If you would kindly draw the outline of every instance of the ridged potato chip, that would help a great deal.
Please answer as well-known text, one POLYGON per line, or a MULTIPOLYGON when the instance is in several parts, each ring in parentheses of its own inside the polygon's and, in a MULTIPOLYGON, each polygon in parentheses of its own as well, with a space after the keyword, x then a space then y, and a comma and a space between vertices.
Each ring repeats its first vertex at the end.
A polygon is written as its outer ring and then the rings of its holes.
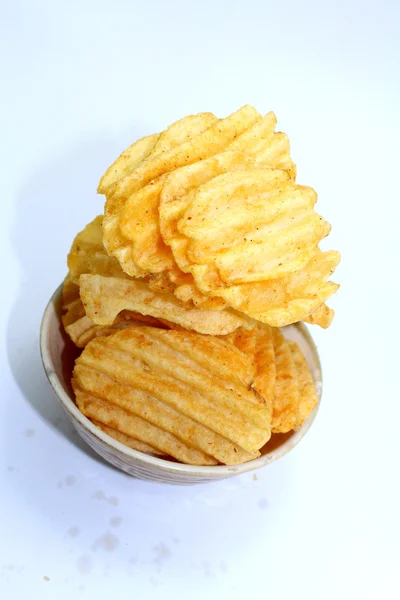
POLYGON ((317 404, 317 397, 313 380, 308 368, 307 363, 298 346, 295 342, 286 339, 278 328, 273 328, 266 325, 261 325, 251 330, 238 330, 224 337, 226 341, 234 345, 249 357, 255 369, 254 380, 250 388, 264 399, 271 422, 272 433, 286 433, 290 431, 299 429, 317 404))
POLYGON ((104 424, 92 419, 92 422, 100 429, 105 433, 117 441, 133 449, 144 453, 151 454, 155 455, 159 457, 168 458, 166 454, 151 446, 145 443, 140 441, 133 437, 125 434, 104 424))
POLYGON ((284 433, 296 429, 297 419, 297 414, 300 398, 297 373, 295 363, 288 343, 278 328, 273 328, 272 332, 274 349, 276 374, 275 377, 275 391, 273 403, 272 420, 272 433, 284 433))
POLYGON ((217 460, 210 457, 204 453, 188 446, 175 436, 155 426, 147 420, 142 419, 131 412, 91 395, 81 391, 73 379, 73 387, 76 397, 77 406, 85 416, 117 430, 121 433, 134 438, 147 445, 163 453, 174 457, 181 462, 196 465, 217 465, 217 460))
POLYGON ((169 331, 146 327, 134 327, 103 338, 98 338, 89 343, 77 361, 74 371, 74 388, 78 394, 89 396, 84 407, 82 397, 77 403, 87 416, 134 437, 184 462, 199 464, 177 454, 176 449, 161 443, 155 435, 151 438, 143 434, 141 429, 123 425, 127 416, 135 416, 159 429, 161 438, 167 433, 177 438, 188 447, 226 464, 235 464, 249 460, 258 455, 258 449, 268 441, 270 434, 268 407, 260 396, 249 389, 254 379, 254 367, 250 358, 231 344, 220 338, 179 331, 169 331), (87 403, 93 404, 92 397, 104 403, 96 409, 88 409, 87 403), (128 414, 119 413, 118 419, 111 425, 116 407, 128 414))
POLYGON ((123 311, 117 316, 112 324, 105 326, 97 325, 87 316, 79 294, 79 286, 72 282, 69 273, 64 281, 63 287, 62 304, 62 322, 66 332, 77 347, 82 348, 95 337, 110 335, 116 331, 142 323, 160 328, 169 327, 168 321, 164 320, 162 322, 150 316, 146 316, 132 311, 123 311))
MULTIPOLYGON (((128 241, 124 251, 124 269, 133 276, 141 271, 155 273, 173 269, 174 261, 170 249, 165 244, 160 232, 161 220, 159 213, 163 187, 166 183, 167 175, 163 175, 130 196, 127 200, 119 222, 121 235, 128 241), (128 251, 129 245, 134 268, 129 269, 127 262, 128 251)), ((207 181, 212 171, 223 172, 229 168, 234 169, 242 169, 248 166, 280 166, 294 174, 295 168, 290 158, 288 137, 274 132, 276 121, 274 113, 268 113, 265 117, 257 120, 253 126, 246 130, 227 146, 227 150, 216 156, 173 171, 182 181, 185 171, 193 183, 193 172, 198 174, 198 180, 207 181)))
POLYGON ((335 314, 334 310, 329 308, 325 303, 312 313, 303 319, 305 322, 311 324, 317 324, 323 328, 328 328, 332 322, 335 314))
POLYGON ((285 171, 274 169, 251 170, 226 173, 201 186, 186 197, 187 207, 177 226, 180 236, 178 242, 171 246, 176 260, 180 269, 193 273, 196 283, 201 280, 201 285, 211 293, 218 292, 218 288, 243 283, 265 281, 279 278, 299 270, 305 266, 315 253, 321 239, 329 233, 330 227, 313 209, 317 198, 314 190, 293 183, 285 171))
POLYGON ((132 172, 153 150, 156 143, 160 138, 160 134, 154 134, 140 139, 127 148, 106 171, 99 183, 97 192, 102 194, 111 195, 120 179, 132 172))
POLYGON ((164 150, 150 154, 131 174, 120 180, 112 196, 107 196, 103 226, 104 233, 103 240, 108 253, 117 257, 124 271, 132 276, 139 277, 146 273, 158 273, 171 267, 173 263, 172 254, 161 238, 159 230, 158 208, 161 190, 167 173, 185 165, 190 164, 219 152, 244 131, 260 118, 259 113, 252 107, 246 106, 229 117, 220 121, 208 112, 183 119, 178 129, 177 143, 164 150))
POLYGON ((232 344, 249 357, 254 367, 254 380, 250 388, 264 399, 270 418, 272 418, 272 410, 275 393, 275 380, 276 376, 275 357, 273 337, 273 329, 267 325, 259 325, 247 331, 241 328, 224 337, 225 340, 232 344))
MULTIPOLYGON (((299 271, 278 279, 261 282, 252 282, 218 289, 218 295, 222 297, 228 305, 257 320, 275 327, 281 327, 305 319, 315 311, 332 295, 337 291, 339 285, 327 280, 333 272, 340 260, 340 254, 335 251, 323 252, 318 249, 314 256, 304 268, 299 271)), ((195 280, 202 292, 207 293, 206 289, 202 289, 201 280, 195 280)))
POLYGON ((81 303, 82 314, 72 321, 70 313, 65 313, 69 318, 62 318, 64 326, 66 332, 77 347, 82 348, 89 342, 96 337, 101 336, 107 336, 112 334, 119 330, 128 328, 141 323, 162 328, 169 326, 166 320, 162 322, 149 316, 145 316, 131 311, 124 311, 117 316, 112 324, 107 326, 94 324, 92 320, 85 314, 83 304, 81 303))
POLYGON ((252 327, 253 323, 245 315, 241 315, 231 310, 214 311, 210 310, 206 311, 191 307, 182 303, 171 293, 158 292, 150 288, 147 282, 139 280, 123 279, 86 274, 80 276, 80 295, 87 315, 96 325, 111 325, 119 313, 124 310, 128 310, 166 320, 181 326, 186 329, 209 335, 224 335, 240 327, 252 327))
POLYGON ((104 247, 102 239, 102 225, 103 217, 101 214, 88 224, 82 231, 78 233, 73 242, 67 260, 70 278, 72 282, 79 285, 79 278, 82 273, 94 273, 107 276, 128 277, 121 268, 117 260, 113 257, 108 255, 104 247))
POLYGON ((297 415, 295 429, 297 430, 301 427, 312 411, 317 406, 318 402, 315 388, 313 380, 308 368, 306 361, 297 344, 292 341, 288 341, 287 343, 292 355, 296 370, 299 394, 299 404, 297 410, 297 415))

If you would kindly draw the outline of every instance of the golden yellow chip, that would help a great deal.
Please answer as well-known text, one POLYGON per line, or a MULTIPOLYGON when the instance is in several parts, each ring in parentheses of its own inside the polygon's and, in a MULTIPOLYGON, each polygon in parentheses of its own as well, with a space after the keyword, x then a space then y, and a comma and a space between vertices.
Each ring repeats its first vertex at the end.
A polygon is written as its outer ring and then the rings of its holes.
MULTIPOLYGON (((151 181, 162 175, 178 168, 207 158, 221 151, 238 136, 254 124, 260 117, 259 113, 253 107, 246 105, 228 117, 220 120, 208 113, 200 113, 205 116, 198 119, 192 133, 192 123, 188 124, 186 136, 188 140, 157 154, 142 162, 133 173, 120 180, 113 195, 114 199, 121 198, 126 199, 139 189, 151 181)), ((184 119, 189 120, 190 116, 184 119)))
MULTIPOLYGON (((116 256, 124 269, 129 275, 137 277, 142 276, 145 272, 135 261, 133 254, 135 248, 129 244, 120 229, 120 219, 128 197, 132 195, 133 190, 126 194, 120 192, 122 187, 133 178, 128 176, 120 180, 117 188, 108 193, 105 208, 105 218, 103 223, 104 233, 104 243, 108 253, 116 256)), ((201 113, 197 115, 186 117, 171 125, 159 138, 152 151, 144 163, 148 165, 155 163, 159 164, 159 157, 173 152, 175 148, 189 143, 194 138, 206 130, 217 121, 216 117, 209 113, 201 113)), ((143 230, 150 223, 149 235, 151 236, 151 225, 152 207, 157 204, 158 192, 157 185, 150 185, 137 202, 142 202, 140 215, 147 221, 143 225, 143 230), (147 201, 148 207, 144 205, 147 201)), ((152 180, 142 182, 136 189, 139 190, 152 180)), ((158 244, 161 254, 163 244, 162 239, 158 244)), ((167 248, 163 254, 171 254, 167 248)), ((133 169, 130 174, 134 175, 137 171, 133 169)), ((151 242, 147 242, 148 249, 151 242)), ((134 198, 131 202, 134 206, 134 198)), ((135 166, 139 168, 141 164, 135 166)))
POLYGON ((335 314, 334 310, 329 308, 326 304, 323 304, 315 311, 303 319, 305 322, 311 324, 317 324, 323 328, 328 328, 332 322, 335 314))
POLYGON ((173 294, 160 292, 151 289, 145 281, 100 276, 87 274, 80 277, 80 293, 86 313, 95 324, 102 325, 111 325, 122 310, 128 310, 152 316, 158 319, 164 319, 177 324, 187 329, 211 335, 224 335, 242 326, 248 327, 253 325, 245 315, 240 315, 231 310, 213 311, 205 311, 188 306, 177 300, 173 294))
POLYGON ((100 214, 81 231, 78 233, 74 240, 68 255, 68 265, 70 278, 73 283, 79 284, 79 278, 82 273, 95 273, 107 276, 128 277, 122 270, 117 260, 113 257, 108 255, 103 245, 102 238, 102 222, 103 218, 100 214))
POLYGON ((156 143, 160 138, 160 134, 154 134, 140 139, 127 148, 107 170, 101 179, 97 191, 102 194, 111 195, 120 179, 132 172, 152 151, 156 143))
POLYGON ((297 414, 299 403, 299 387, 297 373, 294 359, 287 341, 277 328, 273 328, 272 331, 274 348, 276 373, 275 380, 275 393, 273 402, 272 421, 272 433, 285 433, 296 428, 297 422, 297 414))
POLYGON ((241 328, 224 337, 225 340, 232 344, 249 357, 254 367, 254 380, 250 387, 264 399, 270 418, 272 418, 272 408, 274 400, 275 390, 275 380, 276 374, 274 346, 272 328, 267 325, 259 325, 254 328, 249 330, 245 330, 241 328))
POLYGON ((276 372, 275 355, 273 335, 273 329, 266 325, 257 327, 256 332, 256 339, 254 359, 254 364, 256 373, 252 389, 256 391, 265 401, 271 421, 272 419, 276 385, 276 372))
POLYGON ((79 299, 79 285, 73 282, 69 273, 68 273, 64 280, 63 284, 62 293, 62 304, 64 309, 67 310, 68 305, 73 302, 79 299))
POLYGON ((166 320, 161 321, 153 317, 130 311, 122 311, 116 318, 112 324, 105 326, 97 325, 87 316, 79 294, 79 286, 72 282, 69 273, 64 280, 62 302, 62 322, 66 332, 76 346, 82 348, 95 337, 100 336, 110 335, 118 330, 142 323, 153 326, 162 328, 170 326, 166 320))
POLYGON ((151 446, 119 431, 92 419, 92 422, 100 429, 108 435, 119 442, 133 449, 141 452, 155 455, 161 457, 167 458, 166 454, 151 446))
POLYGON ((171 246, 180 269, 193 273, 196 283, 199 279, 211 294, 218 291, 218 287, 279 278, 303 268, 315 253, 321 239, 329 233, 330 226, 313 210, 317 197, 313 189, 294 184, 286 172, 274 169, 256 169, 229 173, 216 177, 187 196, 187 207, 184 215, 176 225, 180 234, 179 245, 171 246))
POLYGON ((78 407, 84 415, 90 418, 102 423, 107 426, 111 426, 126 435, 133 437, 165 454, 170 455, 185 463, 196 465, 216 465, 217 461, 202 452, 188 446, 175 436, 155 426, 146 420, 142 419, 134 414, 99 398, 82 392, 73 379, 73 385, 78 407))
POLYGON ((104 326, 95 324, 85 313, 83 305, 81 302, 81 314, 76 316, 74 321, 71 317, 71 311, 67 312, 62 318, 64 327, 66 332, 77 347, 82 348, 89 342, 96 337, 101 336, 107 336, 112 334, 119 330, 128 328, 139 323, 143 323, 161 328, 169 326, 166 321, 162 322, 149 316, 144 316, 134 312, 124 311, 118 315, 112 324, 104 326))
POLYGON ((221 298, 203 295, 196 287, 193 277, 190 273, 183 273, 176 265, 171 269, 162 275, 163 280, 169 282, 169 289, 181 301, 186 303, 191 302, 196 307, 205 310, 221 310, 227 307, 226 302, 221 298))
POLYGON ((170 125, 166 130, 162 132, 150 154, 147 158, 151 160, 162 153, 167 152, 185 143, 189 142, 195 137, 215 124, 219 120, 211 113, 203 112, 195 115, 191 115, 182 118, 170 125))
POLYGON ((295 429, 299 429, 303 424, 314 408, 317 406, 318 402, 314 384, 312 377, 309 371, 307 363, 297 344, 292 341, 288 341, 288 346, 291 352, 297 373, 299 396, 299 403, 297 411, 297 416, 295 429))
MULTIPOLYGON (((255 282, 237 285, 226 288, 221 288, 218 293, 226 302, 230 306, 248 315, 254 319, 268 324, 274 327, 281 327, 302 320, 315 311, 333 294, 337 291, 339 285, 327 280, 333 272, 340 260, 340 255, 337 251, 322 252, 318 250, 315 255, 305 267, 297 272, 278 279, 261 282, 255 282)), ((198 285, 202 285, 199 280, 198 285)))
MULTIPOLYGON (((145 327, 133 327, 108 337, 98 338, 89 343, 77 361, 74 371, 75 389, 107 402, 110 419, 115 406, 139 417, 166 432, 175 436, 190 447, 199 450, 225 464, 235 464, 256 457, 259 449, 270 437, 268 409, 263 399, 248 389, 254 379, 254 368, 249 358, 231 344, 221 339, 187 332, 169 331, 145 327)), ((153 439, 144 439, 136 431, 117 428, 183 461, 171 448, 162 447, 153 439)), ((98 415, 90 414, 90 417, 105 423, 98 415)))
POLYGON ((260 118, 255 108, 246 106, 227 118, 220 121, 208 113, 184 118, 178 128, 180 134, 176 136, 176 143, 165 150, 157 152, 157 144, 152 154, 138 166, 136 170, 119 182, 113 194, 107 197, 105 208, 105 217, 103 222, 104 242, 107 252, 117 257, 124 271, 133 276, 138 277, 146 273, 158 273, 165 269, 171 268, 173 261, 171 253, 162 240, 159 230, 158 208, 161 190, 167 173, 184 165, 190 164, 214 154, 225 148, 228 144, 260 118))

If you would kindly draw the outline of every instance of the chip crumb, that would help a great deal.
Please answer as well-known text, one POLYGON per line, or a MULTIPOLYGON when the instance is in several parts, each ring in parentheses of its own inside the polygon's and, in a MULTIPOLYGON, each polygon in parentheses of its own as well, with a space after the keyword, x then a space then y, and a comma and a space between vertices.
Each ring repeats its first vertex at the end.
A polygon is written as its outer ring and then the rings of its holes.
POLYGON ((258 478, 256 474, 253 474, 253 480, 256 481, 258 480, 258 478))
POLYGON ((50 578, 48 576, 44 576, 43 579, 46 581, 50 581, 50 578))

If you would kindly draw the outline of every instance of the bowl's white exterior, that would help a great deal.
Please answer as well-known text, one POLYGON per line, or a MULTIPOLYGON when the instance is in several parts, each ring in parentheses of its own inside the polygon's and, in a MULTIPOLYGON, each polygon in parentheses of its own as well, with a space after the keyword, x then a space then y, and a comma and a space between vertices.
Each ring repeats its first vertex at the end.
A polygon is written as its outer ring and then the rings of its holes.
MULTIPOLYGON (((178 484, 200 483, 229 477, 265 466, 286 454, 300 441, 314 421, 318 407, 311 414, 300 430, 288 436, 282 436, 282 442, 268 450, 255 460, 240 465, 230 466, 192 466, 165 460, 133 450, 115 440, 99 429, 81 413, 75 404, 69 381, 72 372, 66 372, 63 363, 63 353, 69 342, 66 338, 61 326, 60 311, 62 285, 54 293, 45 310, 41 324, 40 345, 43 364, 48 379, 65 412, 71 420, 78 433, 96 452, 113 465, 138 478, 178 484)), ((319 401, 321 399, 322 381, 321 367, 316 348, 304 324, 295 324, 282 329, 285 337, 295 340, 299 345, 307 361, 316 386, 319 401)))

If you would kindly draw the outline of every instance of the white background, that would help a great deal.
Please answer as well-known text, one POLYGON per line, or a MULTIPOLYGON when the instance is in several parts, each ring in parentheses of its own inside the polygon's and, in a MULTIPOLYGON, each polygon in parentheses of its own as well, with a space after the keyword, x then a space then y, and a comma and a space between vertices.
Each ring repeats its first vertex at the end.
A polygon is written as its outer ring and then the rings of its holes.
POLYGON ((1 344, 0 596, 7 599, 146 598, 262 598, 399 598, 399 458, 399 330, 398 326, 399 226, 399 120, 400 4, 395 1, 299 2, 225 1, 25 1, 1 2, 0 34, 1 86, 1 193, 0 200, 1 312, 1 344), (49 297, 66 272, 66 254, 74 234, 102 210, 102 199, 95 192, 98 179, 117 154, 139 136, 156 131, 185 114, 209 110, 222 117, 248 102, 263 112, 275 110, 281 129, 289 134, 299 182, 315 187, 319 194, 319 210, 334 226, 326 247, 339 248, 344 258, 335 278, 343 286, 332 303, 338 314, 330 330, 312 329, 324 364, 324 397, 319 416, 307 437, 289 456, 258 473, 258 481, 249 474, 229 481, 187 488, 141 482, 120 473, 97 459, 74 434, 54 398, 42 371, 38 348, 39 319, 49 297))

